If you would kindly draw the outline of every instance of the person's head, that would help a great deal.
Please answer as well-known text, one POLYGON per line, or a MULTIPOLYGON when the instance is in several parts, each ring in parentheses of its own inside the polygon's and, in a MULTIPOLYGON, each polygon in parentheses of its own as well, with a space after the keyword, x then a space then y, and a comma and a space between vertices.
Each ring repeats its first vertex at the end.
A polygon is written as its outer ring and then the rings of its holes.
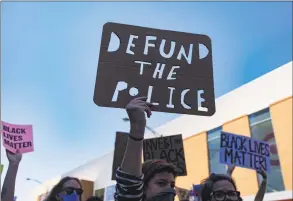
POLYGON ((164 160, 151 160, 144 162, 142 166, 142 172, 144 175, 144 193, 145 199, 147 199, 159 193, 163 192, 168 189, 176 187, 175 186, 176 170, 174 166, 172 164, 168 163, 164 160))
POLYGON ((216 174, 212 173, 208 178, 203 181, 201 185, 200 196, 202 201, 239 201, 241 200, 240 196, 240 192, 237 191, 237 189, 236 185, 234 181, 230 176, 222 174, 216 174))
POLYGON ((80 182, 77 178, 71 177, 64 177, 53 187, 46 200, 47 201, 62 201, 64 197, 69 196, 75 196, 79 198, 79 201, 81 201, 81 196, 83 192, 81 183, 80 182))
POLYGON ((100 197, 96 196, 92 196, 90 197, 85 201, 103 201, 100 197))

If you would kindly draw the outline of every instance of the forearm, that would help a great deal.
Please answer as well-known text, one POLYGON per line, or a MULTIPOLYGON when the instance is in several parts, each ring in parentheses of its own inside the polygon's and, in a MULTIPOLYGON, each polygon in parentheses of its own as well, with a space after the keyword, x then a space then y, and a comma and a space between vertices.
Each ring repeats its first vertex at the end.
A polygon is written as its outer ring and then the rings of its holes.
MULTIPOLYGON (((139 177, 141 176, 142 172, 142 157, 143 141, 136 141, 130 138, 129 137, 124 157, 124 158, 121 165, 121 170, 126 173, 139 177)), ((144 135, 144 128, 139 128, 132 126, 131 125, 130 135, 131 135, 137 138, 142 138, 144 135)))
POLYGON ((14 199, 15 184, 17 172, 18 170, 18 164, 9 164, 8 168, 3 185, 1 193, 1 200, 4 201, 13 201, 14 199))
POLYGON ((266 192, 266 189, 267 181, 268 180, 264 179, 261 184, 259 189, 255 197, 255 200, 253 201, 262 201, 266 192))

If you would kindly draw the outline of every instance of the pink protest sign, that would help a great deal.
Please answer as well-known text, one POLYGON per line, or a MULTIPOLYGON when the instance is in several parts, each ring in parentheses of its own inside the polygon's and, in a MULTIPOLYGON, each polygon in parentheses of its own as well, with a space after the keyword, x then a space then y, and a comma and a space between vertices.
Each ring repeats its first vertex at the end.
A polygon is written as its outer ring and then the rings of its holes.
POLYGON ((32 152, 34 151, 33 138, 32 125, 20 125, 10 124, 2 121, 1 129, 3 142, 3 146, 8 150, 14 153, 16 153, 17 148, 18 149, 20 153, 25 153, 32 152))

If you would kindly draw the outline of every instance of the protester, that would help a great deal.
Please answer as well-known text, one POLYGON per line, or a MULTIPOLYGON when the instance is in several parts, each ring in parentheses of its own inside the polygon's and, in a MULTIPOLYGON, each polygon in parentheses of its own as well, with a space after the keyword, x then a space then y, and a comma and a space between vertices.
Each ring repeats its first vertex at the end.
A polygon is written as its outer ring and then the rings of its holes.
POLYGON ((81 183, 80 182, 77 178, 71 177, 64 177, 54 186, 48 196, 45 200, 48 201, 79 201, 83 200, 81 198, 83 192, 81 183))
POLYGON ((96 196, 92 196, 90 197, 85 201, 103 201, 100 197, 96 196))
POLYGON ((10 201, 14 200, 15 187, 15 183, 18 170, 19 164, 22 158, 22 154, 17 151, 17 153, 15 154, 7 150, 6 149, 6 153, 9 163, 8 169, 6 174, 1 192, 1 201, 10 201))
POLYGON ((121 167, 116 171, 116 192, 114 197, 116 201, 151 201, 160 200, 173 201, 176 194, 174 189, 176 174, 175 167, 163 160, 150 160, 142 164, 142 154, 144 134, 145 132, 146 120, 145 113, 150 117, 152 113, 151 110, 152 105, 146 102, 146 97, 139 97, 141 98, 136 98, 129 103, 126 108, 130 122, 130 131, 129 138, 121 167))
POLYGON ((234 181, 230 176, 223 174, 216 174, 212 173, 209 177, 202 182, 201 187, 200 193, 201 201, 237 201, 241 200, 240 193, 237 189, 236 185, 234 181))
MULTIPOLYGON (((262 181, 258 191, 255 197, 254 201, 263 201, 264 196, 266 192, 267 178, 267 174, 263 169, 259 171, 256 172, 262 176, 262 181)), ((232 176, 232 174, 235 168, 235 165, 228 165, 227 170, 227 176, 228 174, 231 178, 232 176)))
MULTIPOLYGON (((202 184, 200 192, 200 196, 202 201, 242 201, 242 199, 234 181, 232 178, 232 174, 235 169, 235 165, 228 165, 227 171, 227 175, 221 174, 216 174, 212 173, 209 177, 202 182, 202 184)), ((267 176, 266 171, 262 170, 257 172, 262 175, 263 179, 262 183, 259 189, 255 198, 255 201, 262 201, 265 193, 266 191, 266 184, 267 176)))

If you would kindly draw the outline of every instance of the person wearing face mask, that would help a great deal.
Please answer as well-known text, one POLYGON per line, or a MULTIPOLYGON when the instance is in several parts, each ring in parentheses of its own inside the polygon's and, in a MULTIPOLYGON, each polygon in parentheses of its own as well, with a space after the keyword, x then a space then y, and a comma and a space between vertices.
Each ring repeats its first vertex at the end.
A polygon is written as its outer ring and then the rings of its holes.
POLYGON ((152 105, 146 102, 147 98, 145 97, 134 98, 126 107, 126 109, 130 122, 130 132, 124 157, 121 165, 116 172, 116 192, 114 195, 115 201, 174 201, 175 196, 176 194, 174 189, 176 174, 175 167, 164 160, 153 160, 147 161, 142 164, 142 154, 144 134, 145 132, 146 120, 145 113, 150 117, 152 113, 151 110, 152 105))
POLYGON ((45 200, 46 201, 82 201, 81 197, 83 192, 81 183, 80 182, 77 178, 71 177, 64 177, 54 186, 48 196, 45 200))

